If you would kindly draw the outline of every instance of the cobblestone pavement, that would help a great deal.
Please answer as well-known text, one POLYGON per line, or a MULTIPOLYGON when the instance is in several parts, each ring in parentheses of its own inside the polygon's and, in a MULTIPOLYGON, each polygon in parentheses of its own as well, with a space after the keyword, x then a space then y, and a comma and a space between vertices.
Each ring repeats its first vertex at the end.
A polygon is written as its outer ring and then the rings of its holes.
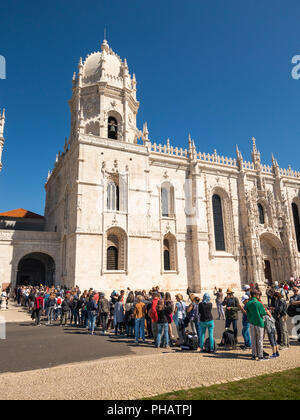
MULTIPOLYGON (((220 351, 215 355, 201 354, 197 352, 185 352, 177 348, 166 350, 158 350, 149 345, 134 347, 130 340, 113 337, 91 337, 72 329, 65 334, 59 327, 33 327, 28 323, 29 317, 22 309, 14 307, 10 311, 4 311, 8 320, 19 316, 19 322, 28 321, 23 325, 9 324, 8 332, 12 331, 13 335, 0 342, 1 358, 4 362, 5 368, 0 375, 0 399, 137 399, 168 392, 236 380, 293 368, 300 366, 300 344, 292 340, 290 349, 282 352, 279 359, 262 362, 252 362, 250 352, 237 351, 220 351), (71 355, 74 347, 79 350, 71 355)), ((216 335, 224 328, 223 321, 216 321, 216 335)), ((266 344, 266 350, 270 353, 270 349, 266 344)))
POLYGON ((220 352, 216 355, 209 355, 191 352, 158 350, 155 354, 104 359, 97 361, 66 365, 48 369, 4 374, 0 375, 0 391, 1 399, 136 399, 153 396, 161 393, 232 381, 261 375, 298 367, 300 366, 300 346, 293 341, 290 350, 283 351, 279 359, 260 362, 250 360, 250 354, 242 351, 220 352))

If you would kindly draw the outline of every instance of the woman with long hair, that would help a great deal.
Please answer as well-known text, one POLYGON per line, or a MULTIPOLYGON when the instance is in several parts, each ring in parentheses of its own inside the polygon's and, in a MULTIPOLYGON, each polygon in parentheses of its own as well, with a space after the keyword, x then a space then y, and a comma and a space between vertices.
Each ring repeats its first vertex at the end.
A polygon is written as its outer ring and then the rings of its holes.
POLYGON ((168 292, 166 292, 165 295, 165 305, 168 309, 169 307, 169 312, 167 314, 168 321, 168 325, 169 341, 171 346, 172 346, 174 341, 172 325, 173 321, 174 305, 174 304, 171 298, 171 294, 168 292))

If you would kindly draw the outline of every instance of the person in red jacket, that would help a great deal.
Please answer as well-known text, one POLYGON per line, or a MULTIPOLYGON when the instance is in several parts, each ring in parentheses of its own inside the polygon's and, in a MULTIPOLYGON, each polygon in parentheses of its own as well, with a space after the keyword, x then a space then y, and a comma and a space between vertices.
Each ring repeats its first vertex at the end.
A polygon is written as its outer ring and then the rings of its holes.
POLYGON ((158 317, 156 309, 158 303, 160 298, 160 296, 158 293, 154 293, 152 303, 151 309, 149 314, 152 322, 152 332, 154 340, 155 344, 156 343, 158 330, 157 321, 158 323, 158 317))
POLYGON ((32 318, 32 319, 36 318, 36 325, 39 326, 40 324, 40 320, 42 313, 44 309, 44 294, 42 293, 35 298, 33 313, 32 318))

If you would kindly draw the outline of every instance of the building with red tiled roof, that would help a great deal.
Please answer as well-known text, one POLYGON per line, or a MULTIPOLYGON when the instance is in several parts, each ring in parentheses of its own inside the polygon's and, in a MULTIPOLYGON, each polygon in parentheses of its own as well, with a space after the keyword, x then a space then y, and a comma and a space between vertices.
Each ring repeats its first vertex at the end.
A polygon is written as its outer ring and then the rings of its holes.
POLYGON ((20 209, 17 209, 2 213, 0 213, 0 218, 13 218, 13 219, 17 218, 36 219, 44 219, 44 217, 35 213, 29 211, 22 208, 18 208, 20 209))
POLYGON ((13 210, 6 212, 0 213, 0 229, 11 230, 16 230, 37 231, 44 231, 45 219, 43 216, 37 214, 21 208, 13 210))

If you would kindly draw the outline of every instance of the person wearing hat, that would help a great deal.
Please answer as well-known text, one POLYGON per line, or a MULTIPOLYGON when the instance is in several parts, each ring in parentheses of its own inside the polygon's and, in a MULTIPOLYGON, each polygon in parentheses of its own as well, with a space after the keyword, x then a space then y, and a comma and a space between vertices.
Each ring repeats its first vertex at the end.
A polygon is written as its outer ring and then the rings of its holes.
POLYGON ((251 289, 249 285, 245 285, 244 287, 245 295, 248 295, 249 299, 250 297, 250 291, 251 289))
POLYGON ((242 322, 243 328, 242 333, 244 340, 244 346, 240 347, 244 350, 251 349, 252 347, 250 332, 250 324, 247 317, 247 313, 245 309, 246 304, 249 302, 250 297, 246 294, 241 299, 243 305, 241 305, 240 309, 241 309, 243 316, 242 322))
POLYGON ((227 295, 224 300, 223 302, 223 306, 225 306, 225 319, 226 317, 225 325, 225 329, 229 329, 232 324, 232 327, 234 332, 234 336, 236 344, 237 344, 238 330, 238 313, 240 309, 240 304, 238 298, 234 297, 234 293, 232 289, 228 288, 226 294, 227 292, 227 295))

